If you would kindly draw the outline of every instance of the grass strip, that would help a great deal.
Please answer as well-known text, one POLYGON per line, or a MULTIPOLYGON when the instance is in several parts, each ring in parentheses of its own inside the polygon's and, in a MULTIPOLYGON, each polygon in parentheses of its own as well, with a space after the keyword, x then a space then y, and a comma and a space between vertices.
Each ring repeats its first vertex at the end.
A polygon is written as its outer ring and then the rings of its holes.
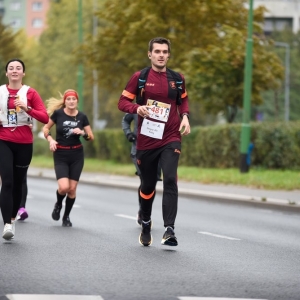
MULTIPOLYGON (((299 189, 300 175, 298 171, 288 170, 273 170, 269 169, 253 168, 247 173, 242 173, 237 169, 215 169, 180 166, 178 167, 178 178, 181 180, 206 184, 213 184, 236 185, 257 188, 275 190, 292 190, 299 189)), ((116 175, 135 176, 135 170, 133 164, 120 164, 114 161, 105 161, 92 158, 85 158, 84 172, 96 172, 116 175)), ((49 168, 53 168, 53 161, 52 157, 40 156, 34 156, 31 163, 31 167, 49 168)))

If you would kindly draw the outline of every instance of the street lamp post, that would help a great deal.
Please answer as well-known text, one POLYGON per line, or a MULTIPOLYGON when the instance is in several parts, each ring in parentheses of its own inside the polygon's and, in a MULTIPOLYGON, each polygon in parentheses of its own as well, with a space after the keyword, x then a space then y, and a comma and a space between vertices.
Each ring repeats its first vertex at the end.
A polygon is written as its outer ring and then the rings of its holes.
POLYGON ((250 124, 251 103, 252 85, 252 62, 253 40, 252 36, 253 28, 253 0, 249 1, 248 26, 248 36, 246 44, 246 58, 244 76, 244 83, 243 106, 243 120, 241 134, 240 157, 240 169, 241 173, 245 173, 249 171, 249 166, 247 160, 247 154, 250 143, 250 131, 251 133, 250 124))
MULTIPOLYGON (((99 114, 98 94, 98 73, 96 67, 93 71, 93 116, 93 127, 95 131, 97 129, 99 114)), ((94 0, 93 7, 94 11, 93 22, 93 32, 94 42, 95 42, 97 34, 97 17, 95 14, 97 10, 97 0, 94 0)))
MULTIPOLYGON (((83 101, 84 103, 83 96, 83 65, 81 62, 78 66, 78 95, 80 100, 78 106, 79 106, 79 110, 83 111, 83 101)), ((82 0, 78 0, 78 39, 79 45, 82 45, 83 41, 83 37, 82 20, 82 0)))
POLYGON ((282 47, 283 47, 286 49, 285 58, 285 106, 284 104, 285 110, 284 108, 285 114, 285 121, 288 122, 289 120, 289 116, 290 108, 289 110, 290 104, 290 81, 289 83, 290 77, 290 46, 288 43, 278 42, 274 42, 275 46, 282 47))

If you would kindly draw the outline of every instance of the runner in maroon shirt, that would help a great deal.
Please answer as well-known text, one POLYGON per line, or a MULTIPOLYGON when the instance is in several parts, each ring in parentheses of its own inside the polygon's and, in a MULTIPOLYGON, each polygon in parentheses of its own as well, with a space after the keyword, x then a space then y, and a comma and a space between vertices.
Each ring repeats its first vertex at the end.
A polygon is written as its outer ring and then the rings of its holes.
POLYGON ((142 182, 139 193, 141 208, 139 213, 142 220, 142 228, 139 240, 140 244, 144 246, 149 246, 152 242, 151 230, 152 224, 151 218, 152 206, 155 195, 157 166, 160 159, 163 175, 163 215, 165 231, 161 243, 170 246, 177 246, 178 244, 174 229, 178 203, 177 171, 180 152, 181 152, 181 136, 190 134, 188 99, 185 87, 184 77, 181 74, 182 82, 181 106, 176 100, 178 91, 174 79, 167 76, 169 71, 166 66, 170 53, 170 40, 159 37, 153 39, 149 42, 148 55, 151 62, 151 66, 144 89, 142 105, 132 102, 136 97, 140 71, 133 74, 119 100, 118 107, 123 112, 138 114, 137 149, 137 160, 141 173, 141 178, 142 182))
POLYGON ((13 239, 15 232, 15 221, 22 197, 22 184, 32 158, 33 144, 33 137, 31 127, 33 118, 43 123, 47 123, 49 118, 42 100, 37 91, 30 87, 22 84, 22 80, 25 75, 25 65, 20 59, 11 59, 6 65, 5 69, 9 84, 0 86, 0 172, 2 183, 0 198, 0 203, 4 226, 2 237, 7 240, 13 239))

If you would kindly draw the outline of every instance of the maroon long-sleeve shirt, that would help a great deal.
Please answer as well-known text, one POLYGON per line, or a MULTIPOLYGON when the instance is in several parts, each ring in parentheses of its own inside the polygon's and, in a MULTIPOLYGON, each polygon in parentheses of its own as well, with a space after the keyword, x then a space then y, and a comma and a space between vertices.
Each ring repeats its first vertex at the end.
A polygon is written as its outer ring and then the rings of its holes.
MULTIPOLYGON (((143 150, 152 149, 161 147, 171 142, 177 141, 181 142, 181 135, 179 131, 181 120, 180 116, 184 113, 189 114, 188 99, 187 93, 185 87, 185 83, 183 75, 181 75, 182 79, 183 79, 181 100, 183 104, 179 105, 176 104, 176 87, 173 82, 167 80, 167 72, 157 72, 151 68, 148 75, 144 90, 144 101, 143 105, 145 105, 149 99, 169 104, 171 105, 169 117, 166 123, 149 118, 146 118, 149 120, 166 124, 165 125, 162 139, 158 139, 141 134, 141 129, 142 123, 145 119, 139 116, 138 121, 137 144, 137 150, 143 150)), ((133 102, 136 96, 138 80, 141 71, 138 72, 134 73, 123 91, 118 103, 118 107, 121 111, 129 113, 137 113, 137 110, 140 105, 133 102)))

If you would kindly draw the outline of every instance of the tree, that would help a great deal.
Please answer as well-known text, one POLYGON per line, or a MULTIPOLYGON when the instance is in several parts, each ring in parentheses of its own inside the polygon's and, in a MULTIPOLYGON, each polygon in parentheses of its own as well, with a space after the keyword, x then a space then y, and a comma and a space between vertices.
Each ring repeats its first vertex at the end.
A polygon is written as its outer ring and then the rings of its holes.
MULTIPOLYGON (((150 39, 156 36, 163 36, 170 39, 172 43, 172 58, 169 62, 169 67, 185 74, 191 103, 195 101, 200 102, 207 112, 216 113, 222 110, 227 110, 228 106, 241 107, 243 99, 243 90, 245 51, 247 32, 247 11, 244 0, 192 0, 188 1, 170 0, 161 1, 157 0, 150 1, 146 0, 135 1, 125 0, 107 0, 103 2, 104 9, 99 10, 97 14, 100 21, 97 39, 89 39, 84 47, 86 65, 98 68, 101 83, 111 92, 115 92, 107 106, 111 112, 116 104, 116 99, 120 94, 131 74, 149 64, 147 56, 147 44, 150 39)), ((254 105, 262 102, 261 91, 278 88, 283 74, 283 69, 279 58, 267 49, 261 27, 258 23, 263 21, 263 8, 258 8, 255 13, 255 27, 253 65, 253 92, 252 101, 254 105)))
MULTIPOLYGON (((287 28, 282 31, 274 31, 269 38, 276 42, 281 42, 289 44, 290 48, 290 83, 289 87, 290 93, 290 105, 289 109, 290 115, 290 120, 298 120, 300 112, 300 30, 298 33, 294 33, 290 28, 287 28)), ((284 94, 285 87, 283 83, 280 87, 275 94, 274 91, 268 91, 263 93, 264 103, 257 108, 263 115, 264 120, 284 120, 285 109, 284 105, 285 101, 284 94), (278 100, 278 107, 276 111, 276 100, 278 100), (275 98, 277 93, 278 99, 275 98), (278 110, 278 114, 276 115, 277 110, 278 110)), ((278 55, 284 65, 285 61, 286 49, 282 47, 278 47, 273 43, 271 41, 270 45, 271 49, 278 55)))
MULTIPOLYGON (((43 99, 47 99, 51 97, 59 97, 59 93, 63 93, 67 89, 71 88, 77 90, 77 82, 78 62, 75 58, 75 50, 79 47, 78 34, 78 6, 73 4, 78 1, 59 0, 61 1, 52 2, 47 17, 47 28, 42 34, 37 43, 32 43, 30 49, 26 51, 26 56, 32 61, 29 77, 30 83, 37 88, 43 99)), ((91 32, 92 16, 92 0, 85 0, 83 4, 83 21, 85 35, 91 32)), ((88 112, 92 112, 91 103, 91 98, 92 92, 91 85, 84 85, 84 99, 79 99, 84 102, 84 109, 88 112)), ((85 82, 91 82, 92 70, 88 69, 84 71, 85 78, 85 82)))
POLYGON ((2 23, 2 18, 0 18, 0 46, 1 44, 0 51, 0 80, 1 84, 7 83, 7 79, 5 75, 5 68, 7 61, 8 61, 13 58, 22 58, 21 47, 18 45, 17 40, 20 34, 20 32, 14 33, 11 28, 10 28, 2 23))

